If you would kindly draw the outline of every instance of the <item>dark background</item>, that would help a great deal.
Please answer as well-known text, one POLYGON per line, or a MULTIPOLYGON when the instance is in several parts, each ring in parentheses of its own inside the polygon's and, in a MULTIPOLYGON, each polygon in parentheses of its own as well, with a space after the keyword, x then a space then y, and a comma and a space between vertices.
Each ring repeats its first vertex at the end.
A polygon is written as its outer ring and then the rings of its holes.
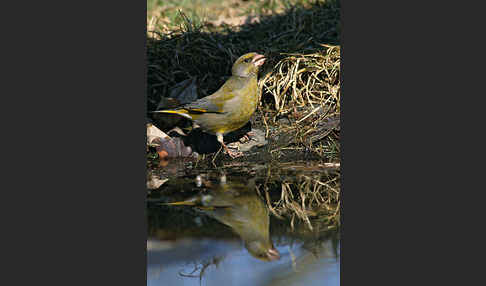
MULTIPOLYGON (((144 285, 146 277, 145 152, 146 65, 145 60, 146 1, 75 2, 21 4, 1 10, 9 17, 4 24, 2 94, 4 111, 11 113, 3 119, 4 163, 3 214, 3 256, 8 259, 2 279, 24 286, 26 280, 53 285, 144 285)), ((474 117, 480 107, 465 99, 468 94, 480 97, 483 89, 474 89, 468 77, 479 78, 465 64, 476 62, 468 57, 478 46, 475 42, 478 37, 467 34, 474 26, 474 9, 456 4, 434 4, 388 1, 342 1, 342 112, 341 116, 342 160, 342 281, 344 285, 397 285, 436 284, 438 279, 468 286, 471 276, 460 275, 466 251, 452 247, 466 247, 475 235, 457 235, 457 228, 465 228, 471 217, 466 199, 458 195, 460 189, 470 189, 466 174, 456 167, 472 156, 471 147, 481 141, 468 139, 476 133, 457 134, 475 121, 461 119, 474 117)))

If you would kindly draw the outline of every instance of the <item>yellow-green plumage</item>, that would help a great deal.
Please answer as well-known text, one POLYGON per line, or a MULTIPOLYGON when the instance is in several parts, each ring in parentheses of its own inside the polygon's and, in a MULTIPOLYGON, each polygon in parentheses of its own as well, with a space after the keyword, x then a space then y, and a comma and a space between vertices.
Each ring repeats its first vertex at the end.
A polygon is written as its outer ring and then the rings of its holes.
POLYGON ((184 201, 169 203, 164 204, 169 205, 179 206, 183 205, 196 207, 209 216, 228 226, 237 234, 242 238, 249 253, 256 258, 267 261, 275 260, 281 258, 278 252, 275 248, 271 239, 269 230, 270 222, 268 209, 262 201, 256 194, 254 180, 247 180, 246 178, 230 177, 227 182, 222 182, 210 188, 209 193, 201 194, 184 201))
POLYGON ((259 67, 264 63, 265 59, 263 56, 256 53, 249 53, 240 57, 234 64, 232 68, 232 76, 213 94, 186 105, 179 109, 173 110, 163 110, 154 112, 177 114, 193 120, 198 125, 206 132, 217 136, 218 140, 231 156, 231 153, 224 144, 223 139, 223 135, 236 130, 242 127, 249 121, 257 106, 258 100, 258 94, 257 75, 259 67))

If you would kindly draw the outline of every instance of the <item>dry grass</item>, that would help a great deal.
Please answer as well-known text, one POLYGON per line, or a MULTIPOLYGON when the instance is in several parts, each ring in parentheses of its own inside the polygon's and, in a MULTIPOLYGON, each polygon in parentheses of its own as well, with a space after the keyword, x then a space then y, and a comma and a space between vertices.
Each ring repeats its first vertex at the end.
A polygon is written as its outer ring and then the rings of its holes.
POLYGON ((260 81, 264 95, 268 101, 270 97, 273 101, 273 107, 267 109, 263 118, 267 136, 275 137, 286 134, 273 151, 281 151, 291 144, 295 146, 290 150, 297 150, 300 146, 313 151, 323 157, 334 154, 334 159, 338 159, 339 149, 339 138, 335 133, 331 134, 335 130, 339 130, 340 96, 339 74, 340 70, 340 46, 323 45, 323 50, 309 54, 288 54, 276 64, 272 71, 260 81), (334 136, 330 136, 326 142, 319 142, 330 134, 334 136), (278 120, 283 118, 287 120, 278 120))
POLYGON ((278 62, 273 69, 260 83, 264 90, 273 96, 273 98, 277 115, 283 115, 294 111, 296 107, 311 107, 312 112, 301 118, 296 122, 299 123, 307 118, 318 110, 331 109, 335 112, 339 110, 340 95, 339 88, 340 52, 339 46, 323 45, 324 49, 312 54, 282 54, 286 56, 278 62))

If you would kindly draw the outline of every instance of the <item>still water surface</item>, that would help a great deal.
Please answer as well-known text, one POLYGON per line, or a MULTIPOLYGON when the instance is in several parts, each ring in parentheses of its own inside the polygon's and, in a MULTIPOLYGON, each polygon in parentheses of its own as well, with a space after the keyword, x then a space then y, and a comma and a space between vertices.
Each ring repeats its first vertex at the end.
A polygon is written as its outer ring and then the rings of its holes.
POLYGON ((297 219, 291 220, 289 216, 280 216, 271 211, 265 198, 275 201, 282 198, 281 184, 293 181, 298 177, 312 178, 317 177, 335 178, 339 173, 335 170, 326 170, 311 163, 279 166, 262 165, 249 167, 245 166, 234 166, 210 169, 190 168, 186 165, 151 167, 148 171, 149 191, 147 212, 149 227, 149 240, 147 244, 147 285, 328 285, 340 285, 340 248, 338 228, 319 224, 319 216, 312 221, 313 229, 309 229, 308 224, 297 219), (264 183, 267 188, 269 194, 263 194, 264 183))

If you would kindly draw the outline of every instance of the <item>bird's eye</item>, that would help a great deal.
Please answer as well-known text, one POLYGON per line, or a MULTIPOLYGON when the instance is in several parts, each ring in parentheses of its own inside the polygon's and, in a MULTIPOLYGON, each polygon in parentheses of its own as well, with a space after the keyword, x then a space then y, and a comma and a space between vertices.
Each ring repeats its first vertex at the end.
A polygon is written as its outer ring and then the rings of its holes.
POLYGON ((251 60, 252 59, 248 58, 244 60, 245 63, 249 63, 251 60))

